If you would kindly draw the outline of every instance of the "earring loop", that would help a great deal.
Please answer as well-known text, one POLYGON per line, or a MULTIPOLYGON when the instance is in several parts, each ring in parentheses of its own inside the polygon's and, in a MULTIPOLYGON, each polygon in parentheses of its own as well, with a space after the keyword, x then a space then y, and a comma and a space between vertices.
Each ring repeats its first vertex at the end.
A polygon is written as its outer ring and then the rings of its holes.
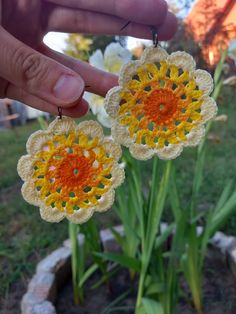
POLYGON ((158 46, 158 42, 159 43, 157 30, 155 26, 151 26, 150 28, 151 30, 153 42, 153 44, 155 48, 158 46))

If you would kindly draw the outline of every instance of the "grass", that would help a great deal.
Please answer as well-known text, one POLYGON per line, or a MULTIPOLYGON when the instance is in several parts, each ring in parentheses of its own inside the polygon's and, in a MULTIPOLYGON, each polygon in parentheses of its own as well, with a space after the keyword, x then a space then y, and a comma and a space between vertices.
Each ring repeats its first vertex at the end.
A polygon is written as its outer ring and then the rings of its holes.
MULTIPOLYGON (((35 263, 49 252, 61 244, 63 240, 67 238, 67 222, 64 221, 58 224, 51 224, 41 220, 38 209, 27 204, 22 198, 20 194, 20 189, 21 183, 16 170, 17 162, 20 156, 25 154, 25 144, 27 139, 30 134, 39 128, 38 123, 34 122, 21 127, 18 127, 14 130, 8 130, 0 132, 0 283, 0 298, 4 299, 16 282, 23 281, 31 276, 35 267, 35 263)), ((235 113, 236 113, 233 89, 224 86, 221 98, 219 100, 219 114, 228 114, 228 119, 227 123, 216 122, 211 133, 215 139, 208 142, 208 148, 205 169, 204 185, 201 191, 200 207, 206 209, 216 202, 224 186, 229 178, 235 178, 236 170, 236 138, 235 113)), ((176 161, 178 185, 183 196, 183 203, 187 205, 190 195, 196 149, 185 149, 183 154, 176 161)), ((105 227, 114 222, 114 216, 111 210, 110 212, 103 215, 97 215, 96 217, 100 222, 101 227, 105 227)), ((235 214, 230 220, 224 228, 227 233, 236 234, 236 208, 235 214)))
POLYGON ((20 194, 20 189, 21 183, 16 170, 17 162, 21 155, 25 154, 25 143, 30 134, 39 128, 37 122, 27 124, 23 127, 18 127, 13 130, 5 130, 0 133, 0 213, 0 274, 1 279, 0 292, 0 298, 7 294, 11 285, 19 279, 23 279, 32 274, 36 261, 61 243, 66 238, 67 230, 67 226, 65 222, 56 225, 52 225, 40 219, 38 210, 24 201, 20 194))
MULTIPOLYGON (((220 98, 217 102, 219 107, 218 114, 225 114, 229 117, 227 123, 219 122, 215 122, 209 136, 206 154, 205 173, 204 172, 203 184, 200 193, 201 197, 199 200, 199 204, 202 209, 207 209, 212 205, 216 203, 225 185, 229 179, 236 179, 236 151, 235 149, 236 145, 235 106, 235 101, 233 98, 233 89, 229 87, 224 87, 220 98)), ((195 164, 196 149, 188 148, 183 153, 181 157, 176 160, 177 176, 178 185, 183 196, 183 202, 187 203, 190 196, 193 172, 195 164)), ((236 230, 231 230, 235 234, 236 234, 236 230)), ((235 218, 236 216, 236 209, 235 211, 235 218)))
POLYGON ((0 132, 0 175, 1 173, 0 182, 0 189, 8 187, 12 185, 20 179, 16 171, 16 167, 18 159, 21 155, 25 154, 25 145, 26 141, 30 134, 38 129, 38 123, 35 121, 27 124, 23 127, 18 127, 9 130, 7 129, 0 132))

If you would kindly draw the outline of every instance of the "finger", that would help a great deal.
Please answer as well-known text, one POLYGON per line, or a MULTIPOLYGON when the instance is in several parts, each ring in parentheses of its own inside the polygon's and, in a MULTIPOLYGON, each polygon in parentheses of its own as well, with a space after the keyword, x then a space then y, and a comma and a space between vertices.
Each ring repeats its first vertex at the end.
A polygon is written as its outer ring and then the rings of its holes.
MULTIPOLYGON (((44 101, 36 96, 28 94, 27 92, 20 88, 15 86, 11 83, 8 82, 2 79, 0 79, 0 83, 1 85, 4 81, 7 86, 6 92, 4 96, 4 97, 17 100, 29 106, 45 112, 48 112, 54 115, 58 115, 58 106, 55 105, 48 102, 44 101)), ((74 105, 73 107, 67 108, 63 108, 62 114, 67 116, 76 117, 80 117, 84 115, 88 112, 89 108, 88 102, 83 99, 79 99, 74 105)))
POLYGON ((10 82, 14 85, 19 87, 31 94, 50 103, 64 107, 72 106, 82 95, 84 88, 84 83, 79 74, 39 53, 17 40, 1 27, 0 28, 0 36, 1 40, 0 51, 0 76, 10 82))
MULTIPOLYGON (((91 11, 74 10, 66 8, 58 7, 53 9, 49 16, 48 25, 48 31, 55 31, 73 33, 73 32, 88 33, 96 34, 117 35, 127 35, 135 37, 147 39, 151 39, 152 37, 150 29, 147 25, 139 24, 133 22, 129 24, 126 28, 122 29, 122 28, 127 22, 127 20, 105 14, 90 12, 91 11)), ((173 37, 177 29, 177 20, 174 14, 168 12, 165 16, 163 23, 158 25, 158 20, 155 21, 154 25, 156 25, 158 30, 159 40, 167 40, 173 37)))
POLYGON ((167 4, 165 0, 123 0, 119 1, 115 0, 80 0, 82 1, 74 0, 47 0, 47 2, 54 3, 58 5, 62 5, 74 9, 76 8, 89 11, 93 11, 107 14, 116 16, 126 20, 149 25, 156 24, 161 24, 164 20, 167 13, 167 4))
POLYGON ((58 52, 56 52, 44 45, 40 47, 40 51, 49 57, 72 69, 74 71, 78 73, 82 76, 86 86, 90 86, 86 88, 86 90, 94 93, 104 97, 108 91, 110 89, 118 84, 118 77, 113 74, 105 72, 94 67, 87 63, 71 57, 66 56, 58 52))

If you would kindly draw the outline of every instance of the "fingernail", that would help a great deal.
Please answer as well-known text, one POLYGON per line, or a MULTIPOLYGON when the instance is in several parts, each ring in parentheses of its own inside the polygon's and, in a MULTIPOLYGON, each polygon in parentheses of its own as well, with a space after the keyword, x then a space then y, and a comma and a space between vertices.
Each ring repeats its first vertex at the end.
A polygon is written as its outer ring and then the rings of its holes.
POLYGON ((63 101, 73 102, 80 98, 83 89, 82 82, 80 79, 71 75, 67 75, 63 74, 65 75, 60 76, 53 89, 54 96, 59 99, 63 101))

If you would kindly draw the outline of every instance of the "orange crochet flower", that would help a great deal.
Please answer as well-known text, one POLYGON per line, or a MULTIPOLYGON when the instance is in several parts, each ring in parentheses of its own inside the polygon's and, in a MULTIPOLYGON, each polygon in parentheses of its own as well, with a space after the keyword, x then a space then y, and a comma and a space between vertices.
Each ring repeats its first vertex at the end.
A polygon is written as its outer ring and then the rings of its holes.
POLYGON ((168 55, 166 51, 160 47, 154 48, 151 47, 146 49, 140 61, 134 61, 123 67, 120 75, 119 86, 114 88, 108 92, 105 102, 105 107, 108 113, 114 120, 112 128, 112 135, 117 142, 130 148, 131 154, 138 159, 147 159, 156 154, 163 159, 171 159, 175 158, 182 152, 183 146, 196 146, 204 135, 204 124, 216 115, 217 109, 215 102, 209 95, 213 88, 213 80, 208 72, 201 70, 195 70, 195 63, 192 57, 188 54, 184 52, 178 52, 168 55))
POLYGON ((74 223, 82 223, 89 219, 94 211, 105 211, 111 206, 114 200, 114 189, 124 181, 124 170, 119 166, 118 161, 121 155, 121 150, 119 146, 112 141, 104 138, 102 129, 97 122, 91 121, 85 121, 76 126, 72 119, 64 117, 62 120, 58 119, 51 124, 47 131, 39 131, 31 135, 27 143, 27 148, 29 155, 23 156, 18 163, 18 171, 21 177, 25 182, 22 188, 23 197, 30 203, 39 206, 42 218, 48 221, 60 221, 65 216, 74 223))

